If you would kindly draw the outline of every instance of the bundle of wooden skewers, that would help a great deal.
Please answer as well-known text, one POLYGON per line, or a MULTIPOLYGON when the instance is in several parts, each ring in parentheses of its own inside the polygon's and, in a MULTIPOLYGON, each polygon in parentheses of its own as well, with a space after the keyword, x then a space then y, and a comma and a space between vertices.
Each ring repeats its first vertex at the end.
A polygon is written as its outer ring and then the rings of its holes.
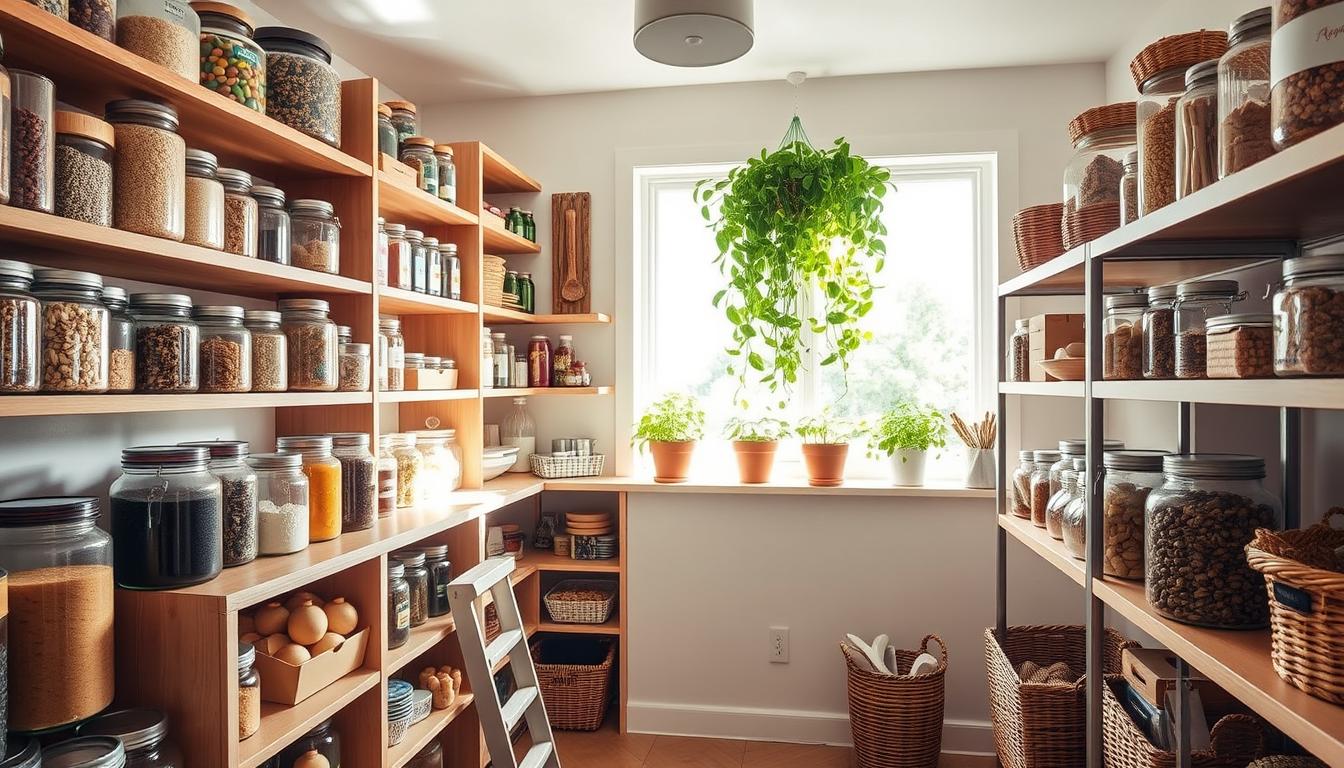
POLYGON ((973 424, 969 424, 956 413, 952 413, 951 418, 952 425, 957 435, 968 447, 978 449, 991 449, 995 446, 997 435, 997 428, 995 415, 987 411, 983 419, 973 424))

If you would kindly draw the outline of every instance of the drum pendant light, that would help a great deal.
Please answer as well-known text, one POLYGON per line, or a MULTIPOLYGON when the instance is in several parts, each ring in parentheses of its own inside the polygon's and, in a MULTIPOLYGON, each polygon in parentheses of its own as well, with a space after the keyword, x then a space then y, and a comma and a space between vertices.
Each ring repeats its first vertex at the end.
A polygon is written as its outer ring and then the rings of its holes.
POLYGON ((681 67, 701 67, 717 65, 737 59, 751 49, 754 39, 753 0, 636 0, 634 46, 642 55, 656 62, 681 67))

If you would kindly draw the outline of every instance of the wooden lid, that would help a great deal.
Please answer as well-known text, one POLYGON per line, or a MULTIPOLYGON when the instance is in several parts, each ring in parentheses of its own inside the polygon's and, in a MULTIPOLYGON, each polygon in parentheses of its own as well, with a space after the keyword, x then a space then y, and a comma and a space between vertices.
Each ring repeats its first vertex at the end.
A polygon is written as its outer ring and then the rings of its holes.
POLYGON ((1143 84, 1158 73, 1177 68, 1182 70, 1204 61, 1220 58, 1227 49, 1227 33, 1222 31, 1201 30, 1161 38, 1145 47, 1131 62, 1130 69, 1137 87, 1142 88, 1143 84))
POLYGON ((1067 125, 1071 142, 1077 144, 1082 137, 1097 131, 1124 128, 1134 129, 1136 122, 1136 102, 1130 101, 1089 108, 1077 116, 1067 125))
POLYGON ((94 139, 111 147, 115 146, 113 126, 108 123, 96 117, 85 113, 62 110, 57 110, 54 116, 55 130, 56 134, 72 134, 94 139))
POLYGON ((434 141, 430 138, 422 136, 409 136, 402 140, 403 144, 431 147, 431 149, 434 145, 434 141))
POLYGON ((254 29, 253 21, 248 14, 238 7, 228 3, 205 0, 194 0, 189 6, 198 13, 211 13, 234 18, 250 29, 254 29))
POLYGON ((451 145, 447 144, 436 144, 434 147, 434 152, 444 154, 453 155, 453 149, 451 145))
POLYGON ((392 112, 391 108, 385 104, 379 104, 377 107, 377 110, 380 115, 391 117, 392 112))
POLYGON ((391 109, 407 111, 413 114, 417 112, 415 104, 409 101, 401 100, 390 100, 384 103, 391 109))

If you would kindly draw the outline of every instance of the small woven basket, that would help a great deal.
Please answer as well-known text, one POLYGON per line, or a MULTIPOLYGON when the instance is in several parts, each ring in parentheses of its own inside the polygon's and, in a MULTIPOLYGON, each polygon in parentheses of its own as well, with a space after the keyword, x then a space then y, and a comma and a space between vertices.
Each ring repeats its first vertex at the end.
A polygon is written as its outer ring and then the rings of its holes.
POLYGON ((1024 272, 1041 265, 1062 254, 1065 250, 1062 241, 1061 220, 1064 206, 1060 202, 1023 208, 1013 216, 1013 231, 1019 265, 1024 272))
POLYGON ((1220 58, 1227 49, 1228 39, 1225 31, 1200 30, 1161 38, 1142 49, 1131 62, 1130 68, 1136 87, 1142 89, 1143 84, 1157 73, 1176 68, 1186 68, 1205 61, 1220 58))
POLYGON ((1076 144, 1086 135, 1099 131, 1125 128, 1134 129, 1136 125, 1137 105, 1135 101, 1129 101, 1093 107, 1077 115, 1068 125, 1068 131, 1071 143, 1076 144))
POLYGON ((561 623, 588 624, 604 624, 609 618, 615 602, 615 592, 611 582, 592 580, 566 580, 558 583, 546 594, 544 599, 547 610, 554 622, 561 623), (604 599, 574 600, 559 599, 556 594, 570 590, 579 590, 600 592, 606 594, 604 599))
MULTIPOLYGON (((1119 702, 1118 687, 1124 684, 1124 677, 1108 676, 1103 693, 1103 719, 1105 764, 1107 768, 1175 768, 1177 761, 1175 753, 1162 750, 1153 745, 1119 702)), ((1243 768, 1263 752, 1263 732, 1258 720, 1248 715, 1234 714, 1221 718, 1210 730, 1210 749, 1192 752, 1190 768, 1243 768)))
POLYGON ((848 706, 855 754, 859 768, 936 768, 939 761, 944 710, 947 649, 938 635, 927 635, 917 650, 895 649, 896 668, 907 673, 891 676, 875 672, 862 653, 845 643, 840 643, 847 669, 848 706), (929 652, 930 640, 937 642, 941 654, 936 671, 919 675, 908 675, 909 669, 919 654, 929 652))
POLYGON ((586 456, 558 457, 533 453, 530 457, 530 466, 533 474, 544 479, 596 476, 601 475, 604 465, 604 455, 598 454, 586 456))
POLYGON ((547 637, 532 643, 530 648, 550 725, 555 729, 593 731, 601 727, 610 697, 610 687, 616 649, 613 641, 590 638, 547 637))

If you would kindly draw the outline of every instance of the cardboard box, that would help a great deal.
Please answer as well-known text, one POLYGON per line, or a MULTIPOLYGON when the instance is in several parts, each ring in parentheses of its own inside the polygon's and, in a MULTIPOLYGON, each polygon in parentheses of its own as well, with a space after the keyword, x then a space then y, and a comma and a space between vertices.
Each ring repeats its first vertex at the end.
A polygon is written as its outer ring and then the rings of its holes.
POLYGON ((1041 382, 1058 380, 1048 375, 1040 364, 1042 360, 1052 359, 1058 349, 1072 343, 1085 341, 1084 314, 1051 314, 1033 315, 1029 320, 1029 380, 1041 382))
MULTIPOLYGON (((1125 649, 1122 658, 1122 674, 1137 693, 1154 708, 1164 711, 1167 693, 1174 690, 1178 676, 1176 668, 1176 655, 1164 649, 1125 649)), ((1204 706, 1210 711, 1225 711, 1238 709, 1237 701, 1222 689, 1194 670, 1188 668, 1188 680, 1199 693, 1204 706)))
POLYGON ((387 154, 380 154, 379 161, 380 169, 384 171, 392 181, 401 185, 418 189, 419 180, 417 170, 387 154))
POLYGON ((458 370, 434 370, 412 369, 408 368, 404 372, 404 390, 449 390, 457 388, 458 370))
POLYGON ((264 701, 287 705, 294 705, 304 700, 362 666, 370 632, 367 626, 351 635, 340 645, 316 656, 300 666, 293 666, 264 653, 261 644, 257 646, 255 665, 262 677, 261 696, 264 701))

